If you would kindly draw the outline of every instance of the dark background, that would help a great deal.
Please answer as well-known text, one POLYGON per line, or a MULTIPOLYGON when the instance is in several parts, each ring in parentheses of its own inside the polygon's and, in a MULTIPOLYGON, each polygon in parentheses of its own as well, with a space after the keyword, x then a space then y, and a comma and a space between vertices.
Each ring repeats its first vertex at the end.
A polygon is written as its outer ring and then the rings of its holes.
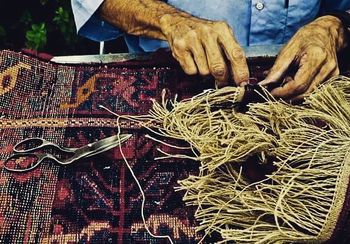
MULTIPOLYGON (((70 0, 9 0, 3 5, 0 17, 0 49, 8 49, 16 51, 26 48, 48 53, 54 55, 94 54, 99 53, 99 43, 80 37, 76 34, 76 30, 72 12, 70 0)), ((118 38, 117 40, 111 41, 105 43, 105 53, 114 52, 126 52, 127 50, 123 38, 118 38)))

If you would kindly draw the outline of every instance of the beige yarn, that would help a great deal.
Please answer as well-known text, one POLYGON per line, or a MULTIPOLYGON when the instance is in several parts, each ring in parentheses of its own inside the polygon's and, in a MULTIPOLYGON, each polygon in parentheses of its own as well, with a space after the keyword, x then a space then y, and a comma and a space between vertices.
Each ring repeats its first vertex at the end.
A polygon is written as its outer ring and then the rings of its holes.
POLYGON ((299 106, 293 106, 280 101, 276 101, 267 94, 261 94, 267 102, 251 104, 248 113, 236 113, 234 103, 240 100, 243 94, 243 88, 229 87, 217 90, 208 90, 190 99, 179 102, 163 100, 161 104, 155 103, 149 115, 137 118, 129 118, 137 121, 159 135, 184 140, 190 145, 194 155, 166 155, 163 157, 178 157, 191 158, 201 162, 199 176, 192 175, 181 181, 178 190, 185 191, 184 201, 189 205, 197 206, 195 217, 200 223, 197 230, 209 235, 215 232, 220 233, 224 242, 251 243, 301 243, 322 242, 328 240, 332 234, 343 204, 350 174, 349 152, 350 148, 350 78, 340 76, 330 80, 318 88, 299 106), (276 170, 263 181, 250 183, 242 173, 242 166, 247 158, 253 155, 259 155, 260 163, 266 163, 266 156, 273 156, 276 170))

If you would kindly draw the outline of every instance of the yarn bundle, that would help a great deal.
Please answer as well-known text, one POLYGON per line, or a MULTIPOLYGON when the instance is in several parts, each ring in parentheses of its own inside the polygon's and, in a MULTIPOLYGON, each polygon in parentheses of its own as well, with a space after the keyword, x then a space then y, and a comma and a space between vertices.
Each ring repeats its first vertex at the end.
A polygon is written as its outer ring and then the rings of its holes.
POLYGON ((178 102, 164 99, 161 103, 155 102, 148 116, 135 119, 160 136, 187 141, 191 152, 183 148, 183 153, 172 155, 164 153, 164 157, 180 157, 194 159, 200 161, 200 173, 180 181, 178 190, 186 191, 183 199, 188 206, 197 206, 196 217, 199 223, 197 230, 204 232, 206 236, 215 233, 220 234, 223 242, 252 243, 307 243, 328 241, 335 238, 335 234, 344 228, 339 224, 344 223, 344 214, 347 201, 350 170, 350 78, 339 76, 328 81, 311 93, 301 105, 292 105, 282 101, 277 101, 266 92, 260 94, 264 101, 260 103, 251 103, 246 113, 237 112, 237 107, 244 94, 244 88, 236 87, 228 87, 216 90, 207 90, 192 98, 178 102), (273 169, 264 175, 263 179, 253 180, 246 175, 245 164, 252 159, 256 165, 273 169))

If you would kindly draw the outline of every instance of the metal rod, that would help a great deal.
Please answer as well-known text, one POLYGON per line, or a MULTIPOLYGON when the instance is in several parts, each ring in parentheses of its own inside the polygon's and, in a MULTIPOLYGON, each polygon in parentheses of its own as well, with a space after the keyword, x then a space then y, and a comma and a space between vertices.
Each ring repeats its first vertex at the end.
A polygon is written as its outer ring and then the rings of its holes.
POLYGON ((104 54, 104 46, 105 42, 103 41, 101 41, 99 47, 99 52, 100 56, 102 54, 104 54))

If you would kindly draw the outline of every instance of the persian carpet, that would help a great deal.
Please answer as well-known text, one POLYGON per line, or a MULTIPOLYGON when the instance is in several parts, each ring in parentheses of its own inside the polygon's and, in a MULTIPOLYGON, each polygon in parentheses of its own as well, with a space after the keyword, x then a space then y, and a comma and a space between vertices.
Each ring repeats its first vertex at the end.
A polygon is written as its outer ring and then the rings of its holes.
MULTIPOLYGON (((3 160, 10 155, 13 146, 24 138, 33 137, 41 137, 66 147, 79 147, 117 133, 117 118, 98 106, 102 105, 120 114, 137 115, 146 114, 152 105, 151 99, 160 99, 162 90, 167 89, 169 96, 178 95, 179 99, 192 96, 213 85, 212 80, 185 76, 174 62, 168 62, 156 57, 148 61, 139 61, 106 65, 60 65, 21 53, 4 50, 0 52, 0 229, 0 243, 166 243, 166 241, 151 237, 145 230, 140 213, 142 197, 124 161, 118 147, 100 155, 85 159, 68 166, 59 166, 53 162, 44 162, 36 169, 27 173, 10 173, 3 168, 3 160)), ((174 159, 154 160, 159 154, 157 147, 171 154, 174 150, 146 138, 148 131, 129 121, 121 121, 120 125, 123 133, 132 133, 132 138, 122 145, 122 149, 138 178, 146 195, 145 216, 148 225, 154 234, 170 235, 176 243, 195 243, 201 238, 200 233, 195 233, 194 208, 185 206, 182 200, 182 192, 174 191, 177 181, 197 172, 199 163, 182 159, 174 159)), ((266 62, 259 65, 253 65, 252 72, 258 78, 270 63, 266 62)))

